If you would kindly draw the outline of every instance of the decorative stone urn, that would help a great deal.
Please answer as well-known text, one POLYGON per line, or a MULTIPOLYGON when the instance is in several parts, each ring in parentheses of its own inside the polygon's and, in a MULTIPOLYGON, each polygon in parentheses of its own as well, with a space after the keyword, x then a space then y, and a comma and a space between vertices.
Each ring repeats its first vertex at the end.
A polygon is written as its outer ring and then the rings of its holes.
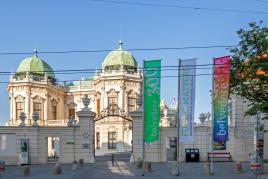
POLYGON ((27 125, 25 124, 26 114, 23 112, 21 112, 19 117, 21 121, 20 125, 18 126, 22 127, 25 127, 27 125))
POLYGON ((34 112, 32 116, 33 120, 34 120, 33 127, 38 127, 39 126, 38 122, 39 118, 39 114, 36 112, 34 112))
POLYGON ((82 97, 82 102, 84 106, 84 109, 83 107, 82 111, 89 110, 91 109, 88 107, 91 101, 91 98, 88 98, 88 97, 87 93, 83 99, 82 97))

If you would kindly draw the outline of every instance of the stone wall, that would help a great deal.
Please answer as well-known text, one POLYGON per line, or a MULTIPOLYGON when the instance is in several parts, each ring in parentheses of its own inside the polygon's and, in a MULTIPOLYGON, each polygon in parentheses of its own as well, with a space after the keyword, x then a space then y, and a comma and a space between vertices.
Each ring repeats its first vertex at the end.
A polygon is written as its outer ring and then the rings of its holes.
POLYGON ((76 160, 83 158, 86 163, 90 162, 94 162, 94 121, 95 113, 88 110, 82 110, 77 113, 80 121, 78 125, 69 127, 65 126, 46 126, 34 127, 30 126, 24 127, 14 127, 10 126, 6 127, 2 126, 0 128, 0 136, 8 134, 11 134, 15 136, 16 143, 14 147, 16 148, 16 153, 11 155, 10 155, 5 152, 0 152, 0 160, 5 160, 7 165, 16 165, 20 163, 19 159, 21 152, 21 139, 29 139, 29 164, 44 164, 48 162, 48 137, 59 137, 60 152, 59 161, 62 163, 71 163, 76 160))
MULTIPOLYGON (((234 123, 235 130, 234 135, 234 160, 245 161, 249 161, 250 157, 250 152, 251 154, 254 150, 254 126, 256 125, 257 121, 256 116, 245 116, 245 112, 249 109, 249 103, 244 99, 238 96, 234 95, 232 95, 230 100, 229 101, 231 109, 230 108, 231 113, 230 116, 232 120, 234 123)), ((264 124, 264 159, 268 160, 268 150, 265 150, 266 149, 268 149, 268 121, 266 120, 260 123, 264 124)))
MULTIPOLYGON (((177 127, 161 127, 159 134, 159 141, 150 143, 149 145, 145 145, 145 160, 153 162, 163 162, 167 161, 167 152, 170 152, 169 148, 169 144, 168 140, 173 137, 177 137, 177 127)), ((180 160, 185 162, 185 148, 195 148, 199 149, 200 155, 200 161, 207 161, 207 157, 208 157, 207 153, 211 151, 211 126, 209 121, 204 124, 195 125, 195 140, 193 144, 180 144, 180 160)), ((135 162, 139 158, 143 158, 143 112, 138 110, 131 113, 134 122, 133 123, 133 158, 135 162)), ((237 154, 234 150, 234 142, 235 144, 234 132, 235 128, 233 126, 229 126, 229 141, 227 142, 227 146, 226 150, 221 152, 230 152, 234 160, 246 161, 237 154)), ((240 151, 243 149, 235 149, 240 151)))
POLYGON ((29 139, 29 164, 43 164, 47 163, 48 152, 47 147, 47 137, 60 137, 60 163, 70 163, 81 158, 83 158, 85 162, 89 162, 90 157, 89 154, 93 153, 88 149, 83 149, 83 140, 84 142, 83 133, 83 129, 79 127, 74 128, 60 127, 38 127, 40 128, 28 127, 23 128, 15 127, 0 127, 0 135, 13 133, 16 137, 16 154, 12 156, 8 156, 1 152, 0 155, 0 159, 5 160, 7 165, 15 165, 19 164, 19 157, 21 152, 20 145, 20 139, 29 139), (75 140, 74 144, 71 143, 75 140))

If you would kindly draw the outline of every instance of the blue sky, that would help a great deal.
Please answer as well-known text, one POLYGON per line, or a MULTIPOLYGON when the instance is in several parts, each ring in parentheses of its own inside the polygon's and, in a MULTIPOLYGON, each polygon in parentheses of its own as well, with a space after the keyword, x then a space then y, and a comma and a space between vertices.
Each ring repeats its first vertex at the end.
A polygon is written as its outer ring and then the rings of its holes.
MULTIPOLYGON (((117 48, 120 35, 124 43, 126 49, 142 48, 198 46, 223 45, 234 45, 238 43, 236 32, 239 28, 247 28, 249 22, 262 20, 267 27, 268 15, 259 13, 244 13, 224 12, 161 7, 143 6, 107 3, 93 2, 89 0, 48 0, 44 1, 28 0, 24 1, 16 0, 2 0, 0 4, 0 52, 31 52, 35 48, 41 51, 89 50, 110 49, 117 48)), ((217 49, 198 49, 155 51, 134 51, 133 54, 141 66, 144 59, 162 59, 162 65, 177 65, 177 59, 198 58, 198 64, 204 64, 211 63, 211 58, 228 55, 229 51, 224 48, 217 49)), ((259 11, 268 12, 268 3, 264 3, 254 0, 227 0, 223 1, 215 0, 137 0, 128 2, 132 2, 189 6, 208 8, 214 8, 259 11)), ((39 56, 52 66, 54 70, 66 69, 99 68, 107 53, 76 53, 72 54, 40 54, 39 56)), ((211 109, 210 102, 211 76, 203 76, 196 79, 196 116, 211 109)), ((177 96, 177 78, 162 78, 161 97, 166 99, 172 105, 173 96, 177 96)), ((0 59, 1 63, 0 71, 15 71, 20 61, 29 55, 1 55, 0 59)), ((9 116, 7 84, 0 84, 0 124, 4 124, 9 116)), ((78 74, 76 75, 57 75, 60 81, 90 76, 92 74, 78 74)), ((163 72, 163 75, 177 75, 176 71, 163 72)), ((0 76, 0 81, 8 81, 8 76, 0 76)), ((212 70, 200 70, 196 73, 210 73, 212 70)))

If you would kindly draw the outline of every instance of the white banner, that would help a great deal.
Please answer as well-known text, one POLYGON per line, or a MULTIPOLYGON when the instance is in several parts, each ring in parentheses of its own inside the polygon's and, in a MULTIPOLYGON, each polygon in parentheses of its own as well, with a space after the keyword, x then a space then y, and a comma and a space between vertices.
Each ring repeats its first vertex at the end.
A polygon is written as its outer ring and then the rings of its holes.
POLYGON ((184 60, 180 61, 179 76, 179 118, 180 126, 179 130, 180 136, 180 143, 193 143, 194 141, 194 121, 195 99, 195 94, 196 72, 196 59, 192 59, 188 60, 184 60))

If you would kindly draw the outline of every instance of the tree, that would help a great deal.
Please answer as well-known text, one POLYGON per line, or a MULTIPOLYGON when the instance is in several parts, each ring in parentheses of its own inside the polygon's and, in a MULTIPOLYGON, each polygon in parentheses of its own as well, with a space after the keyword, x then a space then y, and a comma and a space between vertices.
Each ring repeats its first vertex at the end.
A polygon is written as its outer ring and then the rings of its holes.
POLYGON ((237 32, 240 41, 238 46, 229 51, 233 54, 232 57, 231 73, 230 92, 232 94, 236 94, 241 96, 248 100, 250 108, 246 113, 246 115, 255 115, 258 110, 266 114, 265 116, 268 116, 268 28, 263 26, 262 21, 258 24, 255 22, 249 24, 249 30, 240 29, 237 32))

